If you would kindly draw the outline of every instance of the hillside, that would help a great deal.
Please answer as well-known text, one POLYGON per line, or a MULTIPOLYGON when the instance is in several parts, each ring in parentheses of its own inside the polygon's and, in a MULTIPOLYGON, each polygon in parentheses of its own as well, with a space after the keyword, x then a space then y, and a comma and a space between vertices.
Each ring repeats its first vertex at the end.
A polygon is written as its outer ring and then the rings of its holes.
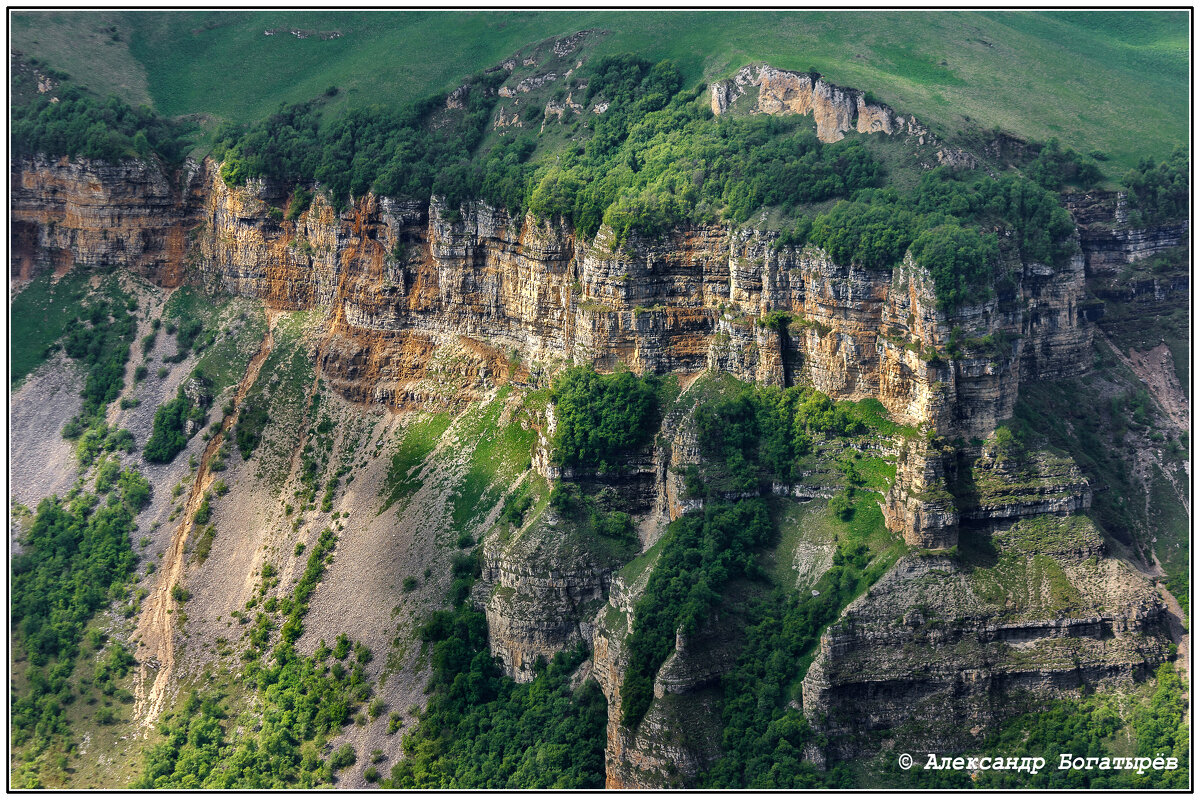
POLYGON ((1190 154, 1165 122, 1186 99, 1178 15, 1125 13, 611 12, 36 12, 21 12, 10 60, 10 783, 14 789, 934 789, 955 788, 1182 789, 1191 783, 1190 154), (985 771, 952 764, 984 752, 1003 762, 985 771), (1101 92, 1100 74, 1138 97, 1101 92))
POLYGON ((588 28, 609 32, 594 44, 595 55, 632 51, 650 59, 675 58, 688 84, 727 76, 745 63, 765 61, 783 69, 816 69, 836 84, 863 88, 945 134, 997 127, 1029 140, 1056 138, 1082 152, 1107 152, 1117 176, 1143 156, 1162 157, 1187 140, 1188 33, 1186 12, 1006 11, 675 12, 661 11, 511 12, 507 11, 331 12, 273 10, 258 12, 123 12, 19 11, 12 14, 12 47, 68 73, 100 94, 114 92, 135 104, 148 102, 167 116, 194 114, 242 122, 260 119, 283 103, 310 100, 332 85, 341 88, 338 105, 394 105, 451 89, 460 76, 493 66, 523 47, 588 28))

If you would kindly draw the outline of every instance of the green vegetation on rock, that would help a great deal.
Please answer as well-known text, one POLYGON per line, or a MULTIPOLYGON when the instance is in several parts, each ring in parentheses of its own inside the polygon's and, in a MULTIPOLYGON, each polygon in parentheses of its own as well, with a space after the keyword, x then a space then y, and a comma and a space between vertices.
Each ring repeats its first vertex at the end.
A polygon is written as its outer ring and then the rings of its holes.
POLYGON ((433 673, 428 686, 433 692, 415 728, 404 737, 405 758, 393 766, 390 779, 381 782, 382 788, 601 788, 604 783, 604 746, 607 703, 594 680, 573 691, 571 678, 587 654, 581 648, 574 653, 560 653, 547 665, 541 665, 533 682, 519 685, 504 675, 488 649, 486 616, 474 608, 467 595, 479 573, 478 555, 454 556, 452 593, 453 610, 437 610, 420 629, 420 637, 429 650, 433 673))
POLYGON ((677 634, 694 635, 703 619, 713 611, 726 584, 737 577, 756 577, 761 575, 754 551, 768 542, 775 533, 763 500, 753 499, 730 504, 716 503, 707 505, 704 511, 686 515, 674 521, 663 536, 666 544, 643 593, 634 607, 635 625, 627 643, 630 656, 621 687, 621 721, 624 726, 637 727, 653 700, 654 678, 663 662, 675 647, 677 634))
MULTIPOLYGON (((101 609, 125 597, 139 561, 130 544, 136 514, 149 502, 150 484, 132 468, 121 471, 98 496, 75 491, 64 498, 53 496, 42 501, 20 540, 21 550, 12 559, 10 620, 12 624, 14 662, 11 727, 14 751, 21 753, 22 782, 39 783, 35 761, 39 754, 61 747, 69 735, 68 708, 84 691, 84 678, 75 673, 86 626, 101 609)), ((107 695, 117 695, 110 672, 121 678, 129 668, 122 659, 93 682, 107 695)), ((105 638, 96 631, 89 639, 88 648, 98 652, 105 638)), ((113 712, 108 701, 96 711, 97 722, 102 714, 111 720, 113 712)))
POLYGON ((876 501, 860 495, 855 508, 853 525, 842 524, 831 566, 808 593, 798 594, 792 586, 778 586, 751 606, 746 643, 734 668, 723 677, 724 701, 722 706, 723 756, 700 780, 706 788, 787 788, 842 787, 844 775, 838 767, 823 775, 804 759, 805 746, 817 740, 803 714, 790 704, 801 699, 801 681, 815 655, 821 632, 840 615, 843 609, 888 570, 899 553, 895 547, 878 554, 872 547, 886 529, 876 501))
POLYGON ((617 465, 621 456, 626 455, 648 443, 658 423, 658 377, 648 376, 640 379, 627 370, 608 375, 600 375, 588 367, 573 367, 566 370, 555 380, 552 396, 555 405, 556 427, 552 444, 554 460, 565 467, 594 467, 603 472, 617 465))
POLYGON ((12 106, 11 138, 14 156, 32 156, 36 154, 77 157, 116 163, 126 159, 147 159, 157 155, 171 165, 181 162, 189 143, 181 138, 183 127, 154 113, 146 107, 133 108, 115 96, 100 100, 72 86, 55 98, 42 94, 30 102, 12 106))

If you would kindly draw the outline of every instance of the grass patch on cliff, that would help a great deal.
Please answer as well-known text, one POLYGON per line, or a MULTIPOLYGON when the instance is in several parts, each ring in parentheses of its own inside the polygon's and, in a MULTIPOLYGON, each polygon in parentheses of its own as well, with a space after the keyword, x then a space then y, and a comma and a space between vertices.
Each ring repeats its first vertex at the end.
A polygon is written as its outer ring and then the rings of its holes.
POLYGON ((250 410, 243 424, 240 418, 236 433, 237 444, 244 457, 257 452, 259 460, 257 477, 266 481, 273 490, 278 490, 287 476, 295 449, 303 433, 302 426, 313 382, 315 366, 307 348, 305 332, 316 316, 308 312, 295 312, 279 317, 273 333, 274 346, 261 367, 258 378, 245 397, 243 407, 250 410))
POLYGON ((215 397, 227 389, 238 384, 244 375, 267 330, 267 320, 261 303, 239 299, 217 306, 209 317, 210 324, 215 326, 222 320, 229 320, 228 326, 220 328, 211 345, 199 359, 192 374, 203 376, 211 387, 215 397))
POLYGON ((13 298, 10 307, 10 385, 15 388, 51 355, 53 345, 59 341, 67 331, 70 324, 81 311, 88 292, 89 273, 82 269, 73 269, 57 280, 50 270, 37 275, 13 298))
POLYGON ((506 386, 499 389, 494 400, 485 405, 469 418, 464 426, 455 430, 455 435, 460 441, 473 443, 467 471, 457 489, 453 500, 452 517, 456 531, 464 532, 468 523, 489 513, 514 481, 530 468, 532 450, 538 434, 530 425, 522 426, 523 411, 518 407, 504 425, 500 424, 512 387, 506 386))
MULTIPOLYGON (((381 495, 385 495, 385 503, 379 513, 386 511, 398 502, 407 499, 420 488, 419 471, 450 425, 452 418, 447 412, 422 414, 408 421, 404 426, 393 453, 385 482, 381 488, 381 495)), ((403 511, 403 505, 397 512, 403 511)))
POLYGON ((823 775, 804 759, 805 746, 816 739, 803 714, 791 704, 802 702, 802 681, 816 653, 822 631, 839 617, 843 609, 888 570, 906 548, 887 530, 873 495, 858 493, 851 523, 826 508, 824 522, 831 527, 836 548, 829 568, 809 591, 795 592, 794 573, 748 607, 747 642, 733 669, 722 678, 723 756, 700 778, 700 785, 707 788, 802 788, 848 786, 843 771, 836 767, 823 775))

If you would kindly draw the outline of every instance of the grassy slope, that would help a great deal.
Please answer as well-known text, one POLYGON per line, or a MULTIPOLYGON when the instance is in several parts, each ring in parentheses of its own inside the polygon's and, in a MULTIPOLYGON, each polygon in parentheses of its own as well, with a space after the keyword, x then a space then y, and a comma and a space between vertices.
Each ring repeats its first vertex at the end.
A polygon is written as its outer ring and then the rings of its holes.
POLYGON ((117 94, 134 105, 153 104, 147 81, 146 67, 130 54, 128 43, 130 30, 121 10, 68 11, 64 10, 29 10, 10 14, 10 49, 43 59, 56 69, 66 72, 72 79, 102 95, 117 94))
POLYGON ((1187 140, 1188 70, 1188 20, 1185 12, 895 11, 546 11, 375 11, 341 12, 271 10, 267 11, 126 12, 120 21, 121 42, 92 36, 74 40, 70 54, 60 40, 83 24, 75 19, 94 12, 60 12, 56 26, 31 25, 25 12, 14 15, 13 46, 71 70, 71 64, 93 63, 96 88, 117 87, 114 75, 145 73, 156 108, 167 114, 204 113, 241 121, 261 117, 282 102, 309 99, 334 84, 342 88, 337 104, 397 103, 452 87, 462 75, 495 64, 524 45, 589 27, 611 31, 596 47, 597 53, 633 50, 654 58, 675 57, 690 80, 721 78, 748 61, 764 60, 782 68, 817 68, 838 83, 863 88, 945 132, 970 124, 999 127, 1036 140, 1054 136, 1083 151, 1098 149, 1111 153, 1117 173, 1144 154, 1161 156, 1187 140), (341 32, 340 39, 297 38, 286 31, 292 28, 341 32), (268 38, 265 29, 284 28, 268 38))

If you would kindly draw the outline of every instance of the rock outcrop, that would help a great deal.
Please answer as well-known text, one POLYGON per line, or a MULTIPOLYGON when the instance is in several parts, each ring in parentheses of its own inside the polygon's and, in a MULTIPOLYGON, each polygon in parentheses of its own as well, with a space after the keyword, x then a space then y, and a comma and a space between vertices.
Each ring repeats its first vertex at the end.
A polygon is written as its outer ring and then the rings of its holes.
POLYGON ((955 498, 947 488, 946 462, 953 463, 954 450, 943 444, 928 443, 920 440, 902 442, 897 464, 896 479, 886 495, 883 510, 889 529, 903 534, 905 543, 913 547, 929 549, 945 549, 957 545, 959 516, 955 498))
POLYGON ((1129 265, 1185 243, 1189 235, 1189 221, 1141 227, 1129 227, 1129 216, 1124 192, 1095 192, 1067 195, 1066 205, 1077 225, 1088 277, 1120 272, 1129 265))
POLYGON ((15 161, 11 167, 10 224, 10 278, 25 281, 44 270, 66 271, 76 264, 89 268, 123 266, 165 287, 180 285, 189 253, 189 231, 195 223, 199 196, 208 189, 203 166, 189 161, 178 174, 168 177, 158 164, 130 159, 116 164, 79 159, 37 157, 15 161))
POLYGON ((239 188, 228 187, 208 164, 181 195, 148 165, 105 168, 78 162, 30 162, 16 169, 22 192, 14 206, 14 269, 29 271, 35 263, 124 263, 168 284, 178 283, 188 262, 201 280, 284 309, 313 309, 327 316, 329 335, 320 355, 322 369, 336 388, 350 399, 398 407, 444 402, 456 392, 469 401, 482 385, 505 377, 513 355, 523 363, 550 366, 569 358, 607 370, 623 363, 638 371, 695 373, 711 367, 765 384, 809 383, 836 398, 878 397, 897 420, 909 424, 928 422, 945 435, 984 436, 1011 411, 1021 379, 1073 374, 1083 368, 1091 333, 1081 313, 1082 261, 1057 271, 1038 264, 1018 265, 1018 282, 1011 294, 948 315, 937 307, 929 277, 908 258, 890 273, 837 264, 818 247, 776 247, 771 231, 713 226, 685 227, 659 239, 635 236, 620 244, 606 227, 589 242, 560 222, 513 217, 478 202, 451 210, 436 199, 428 207, 367 194, 339 213, 320 194, 295 221, 282 219, 287 193, 260 180, 239 188), (955 327, 975 339, 999 333, 1012 345, 1005 354, 942 356, 955 327), (57 185, 69 186, 69 201, 33 203, 33 195, 57 185), (770 312, 786 312, 793 321, 784 331, 757 323, 770 312), (92 192, 97 207, 117 196, 105 217, 75 197, 92 192))
POLYGON ((871 101, 864 91, 832 85, 817 74, 776 69, 768 65, 744 66, 733 78, 713 83, 710 90, 712 112, 717 115, 727 112, 740 98, 753 90, 756 94, 751 111, 770 115, 813 114, 816 125, 818 138, 826 142, 839 141, 848 130, 863 133, 881 132, 890 135, 901 132, 917 136, 922 145, 929 131, 912 117, 906 119, 885 105, 871 101))
POLYGON ((1099 533, 1085 516, 1043 516, 1003 526, 975 528, 965 533, 957 555, 909 554, 851 606, 822 637, 819 654, 803 681, 803 708, 808 719, 830 742, 820 756, 842 759, 863 756, 863 743, 883 734, 901 751, 936 752, 970 747, 989 726, 1023 709, 994 699, 1025 696, 1032 707, 1057 697, 1123 685, 1147 677, 1169 654, 1164 608, 1151 583, 1123 563, 1106 557, 1099 533))
MULTIPOLYGON (((472 400, 518 371, 530 380, 570 360, 610 369, 695 374, 708 369, 767 385, 809 384, 837 399, 877 398, 896 421, 919 431, 897 441, 897 478, 884 503, 887 524, 916 548, 970 552, 908 555, 830 629, 805 683, 804 712, 832 741, 827 756, 853 753, 847 734, 855 728, 891 730, 917 714, 942 714, 949 697, 963 700, 953 719, 967 729, 993 719, 987 693, 1021 687, 1045 696, 1090 682, 1126 680, 1161 660, 1166 647, 1156 628, 1160 611, 1138 578, 1102 554, 1097 537, 1065 514, 1087 507, 1090 490, 1074 466, 1043 454, 1017 469, 987 444, 962 457, 942 442, 986 439, 1012 411, 1022 382, 1079 374, 1090 364, 1091 330, 1084 298, 1085 256, 1057 269, 1038 263, 1011 263, 1013 280, 988 301, 948 312, 938 306, 930 276, 909 256, 888 272, 840 264, 818 247, 776 246, 773 231, 715 225, 684 226, 658 238, 633 235, 621 243, 607 227, 589 241, 561 221, 515 217, 479 202, 452 209, 436 198, 427 205, 368 195, 339 210, 319 194, 294 220, 283 217, 288 191, 261 181, 230 188, 210 163, 170 181, 151 165, 34 160, 14 166, 12 275, 25 279, 40 269, 121 264, 167 286, 195 279, 280 309, 309 310, 325 318, 317 359, 324 381, 349 400, 394 408, 451 406, 472 400), (990 579, 998 562, 1022 575, 1020 598, 990 579), (1055 536, 1040 536, 1037 525, 1055 525, 1055 536), (1059 573, 1043 562, 1053 552, 1059 573)), ((511 676, 528 680, 537 661, 582 641, 593 645, 593 672, 610 702, 608 768, 611 787, 684 785, 718 756, 716 680, 736 656, 736 633, 713 624, 679 646, 657 675, 652 708, 635 731, 619 725, 624 640, 632 629, 633 602, 653 569, 653 556, 617 572, 633 553, 590 540, 586 528, 546 510, 520 529, 485 542, 483 582, 492 648, 511 676)), ((724 110, 753 88, 760 113, 813 113, 826 141, 850 130, 911 135, 929 144, 919 123, 813 77, 761 67, 714 87, 713 102, 724 110)), ((610 485, 630 512, 666 522, 700 505, 685 491, 680 471, 700 458, 685 396, 667 417, 660 440, 618 474, 599 477, 556 471, 541 448, 533 461, 544 477, 610 485)), ((824 497, 821 487, 778 487, 777 493, 824 497)), ((651 546, 661 526, 644 525, 640 545, 651 546)))

